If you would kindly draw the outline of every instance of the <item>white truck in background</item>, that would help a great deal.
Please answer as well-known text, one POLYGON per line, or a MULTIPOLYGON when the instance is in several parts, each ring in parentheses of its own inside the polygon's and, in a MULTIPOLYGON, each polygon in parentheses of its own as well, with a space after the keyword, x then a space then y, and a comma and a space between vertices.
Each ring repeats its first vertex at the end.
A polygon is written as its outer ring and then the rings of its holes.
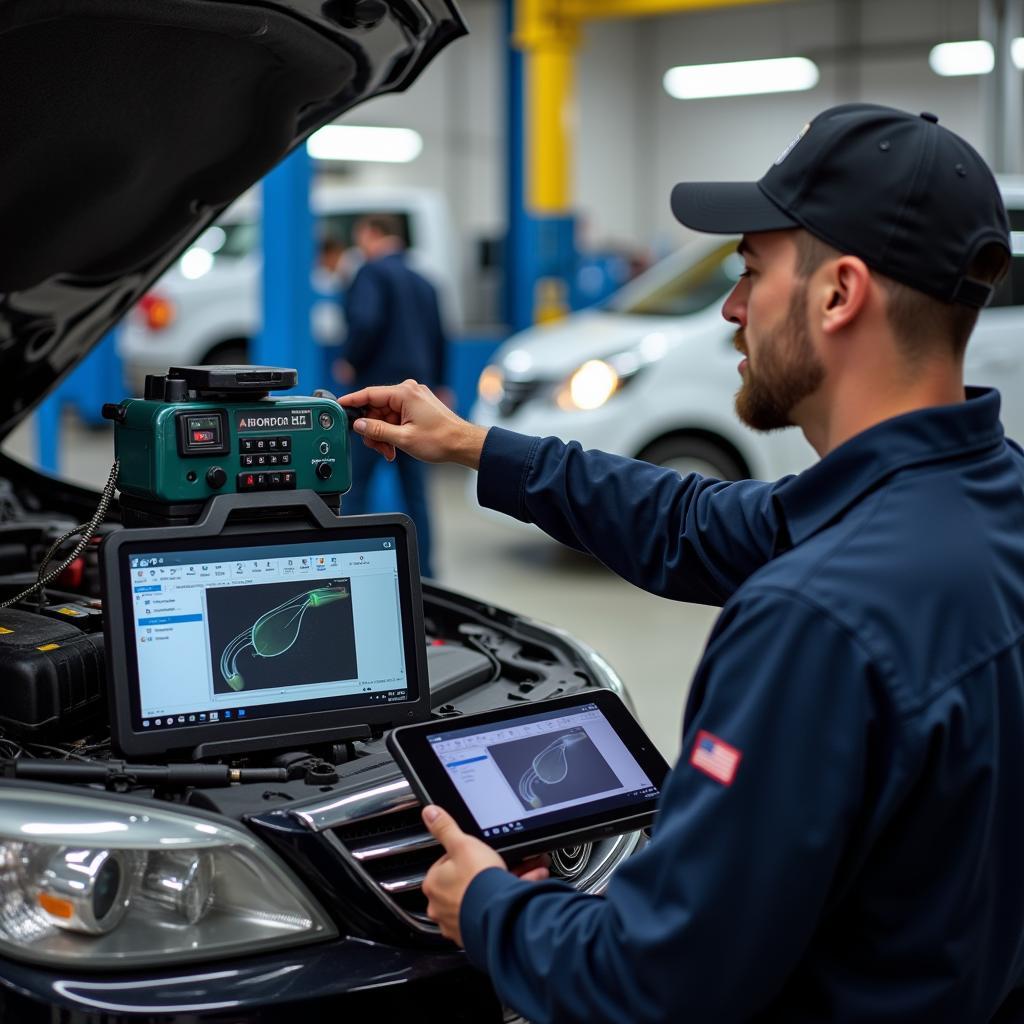
MULTIPOLYGON (((141 394, 145 374, 165 372, 168 366, 207 363, 243 363, 249 361, 250 343, 261 327, 260 199, 256 189, 237 200, 179 259, 153 286, 126 318, 118 335, 118 351, 130 393, 141 394)), ((378 188, 317 184, 311 194, 317 240, 327 237, 351 246, 352 227, 361 216, 375 212, 396 215, 405 226, 411 264, 437 286, 448 330, 454 334, 462 325, 462 311, 458 288, 458 246, 445 197, 435 190, 414 188, 378 188)), ((331 293, 340 282, 315 272, 315 288, 321 300, 313 309, 313 335, 321 345, 340 341, 343 331, 339 305, 331 293)), ((345 254, 345 268, 352 273, 358 265, 358 251, 351 247, 345 254)))

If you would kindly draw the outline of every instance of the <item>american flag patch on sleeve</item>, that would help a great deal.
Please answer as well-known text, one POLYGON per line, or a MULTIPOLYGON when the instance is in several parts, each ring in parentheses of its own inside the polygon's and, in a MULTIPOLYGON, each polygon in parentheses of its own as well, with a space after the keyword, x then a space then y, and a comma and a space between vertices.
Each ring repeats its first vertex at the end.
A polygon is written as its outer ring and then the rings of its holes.
POLYGON ((732 784, 742 755, 741 751, 723 741, 709 732, 702 730, 697 734, 689 763, 717 781, 727 786, 732 784))

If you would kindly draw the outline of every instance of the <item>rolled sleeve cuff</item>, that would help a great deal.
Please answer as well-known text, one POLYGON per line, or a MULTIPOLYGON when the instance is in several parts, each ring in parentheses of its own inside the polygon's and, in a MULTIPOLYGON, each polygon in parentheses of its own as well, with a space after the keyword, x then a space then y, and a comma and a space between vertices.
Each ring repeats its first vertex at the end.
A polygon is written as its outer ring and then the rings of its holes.
POLYGON ((494 866, 481 872, 473 878, 464 895, 460 910, 459 923, 464 947, 470 961, 480 970, 487 970, 487 950, 485 930, 485 911, 489 903, 516 888, 527 884, 509 872, 494 866))
POLYGON ((486 436, 482 452, 477 483, 477 496, 480 504, 528 522, 524 501, 526 480, 541 438, 524 435, 498 427, 491 427, 486 436))

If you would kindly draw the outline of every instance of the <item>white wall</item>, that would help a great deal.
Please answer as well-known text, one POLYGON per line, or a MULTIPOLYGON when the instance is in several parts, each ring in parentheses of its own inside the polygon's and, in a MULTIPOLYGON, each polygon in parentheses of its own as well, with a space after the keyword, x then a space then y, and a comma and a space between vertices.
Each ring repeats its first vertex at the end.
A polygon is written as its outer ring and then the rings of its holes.
POLYGON ((621 240, 634 244, 647 204, 641 188, 646 178, 643 155, 649 106, 639 86, 644 79, 641 37, 642 23, 638 21, 592 22, 585 25, 577 61, 575 119, 576 133, 573 173, 574 195, 581 221, 579 235, 585 246, 606 245, 621 240))
MULTIPOLYGON (((927 52, 936 41, 977 37, 977 5, 971 0, 864 0, 859 34, 862 49, 858 58, 841 58, 838 49, 857 46, 856 25, 849 22, 851 0, 793 0, 779 3, 637 20, 630 35, 611 22, 587 34, 619 39, 635 48, 635 119, 608 124, 599 105, 583 97, 580 135, 581 177, 601 167, 601 150, 634 149, 636 165, 628 185, 637 197, 622 196, 611 182, 581 181, 579 194, 595 233, 616 234, 633 204, 634 239, 672 246, 685 234, 672 224, 667 202, 672 185, 679 180, 758 178, 811 115, 831 105, 854 100, 877 102, 913 110, 933 110, 944 124, 981 146, 981 92, 978 78, 941 79, 927 65, 927 52), (665 70, 675 65, 793 55, 810 55, 821 67, 821 80, 815 89, 802 93, 689 101, 674 100, 665 93, 661 80, 665 70), (591 208, 591 196, 601 200, 591 208)), ((580 78, 586 81, 588 55, 584 54, 580 78)))

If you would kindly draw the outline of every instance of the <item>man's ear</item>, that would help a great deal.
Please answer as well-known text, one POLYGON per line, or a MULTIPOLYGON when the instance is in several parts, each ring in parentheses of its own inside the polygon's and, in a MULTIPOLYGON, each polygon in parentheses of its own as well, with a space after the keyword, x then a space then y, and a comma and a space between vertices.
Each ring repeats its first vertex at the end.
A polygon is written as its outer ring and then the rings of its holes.
POLYGON ((827 273, 822 283, 823 305, 821 312, 821 324, 824 332, 830 334, 849 326, 862 312, 869 300, 871 285, 871 273, 867 266, 859 257, 844 255, 827 264, 827 273))

